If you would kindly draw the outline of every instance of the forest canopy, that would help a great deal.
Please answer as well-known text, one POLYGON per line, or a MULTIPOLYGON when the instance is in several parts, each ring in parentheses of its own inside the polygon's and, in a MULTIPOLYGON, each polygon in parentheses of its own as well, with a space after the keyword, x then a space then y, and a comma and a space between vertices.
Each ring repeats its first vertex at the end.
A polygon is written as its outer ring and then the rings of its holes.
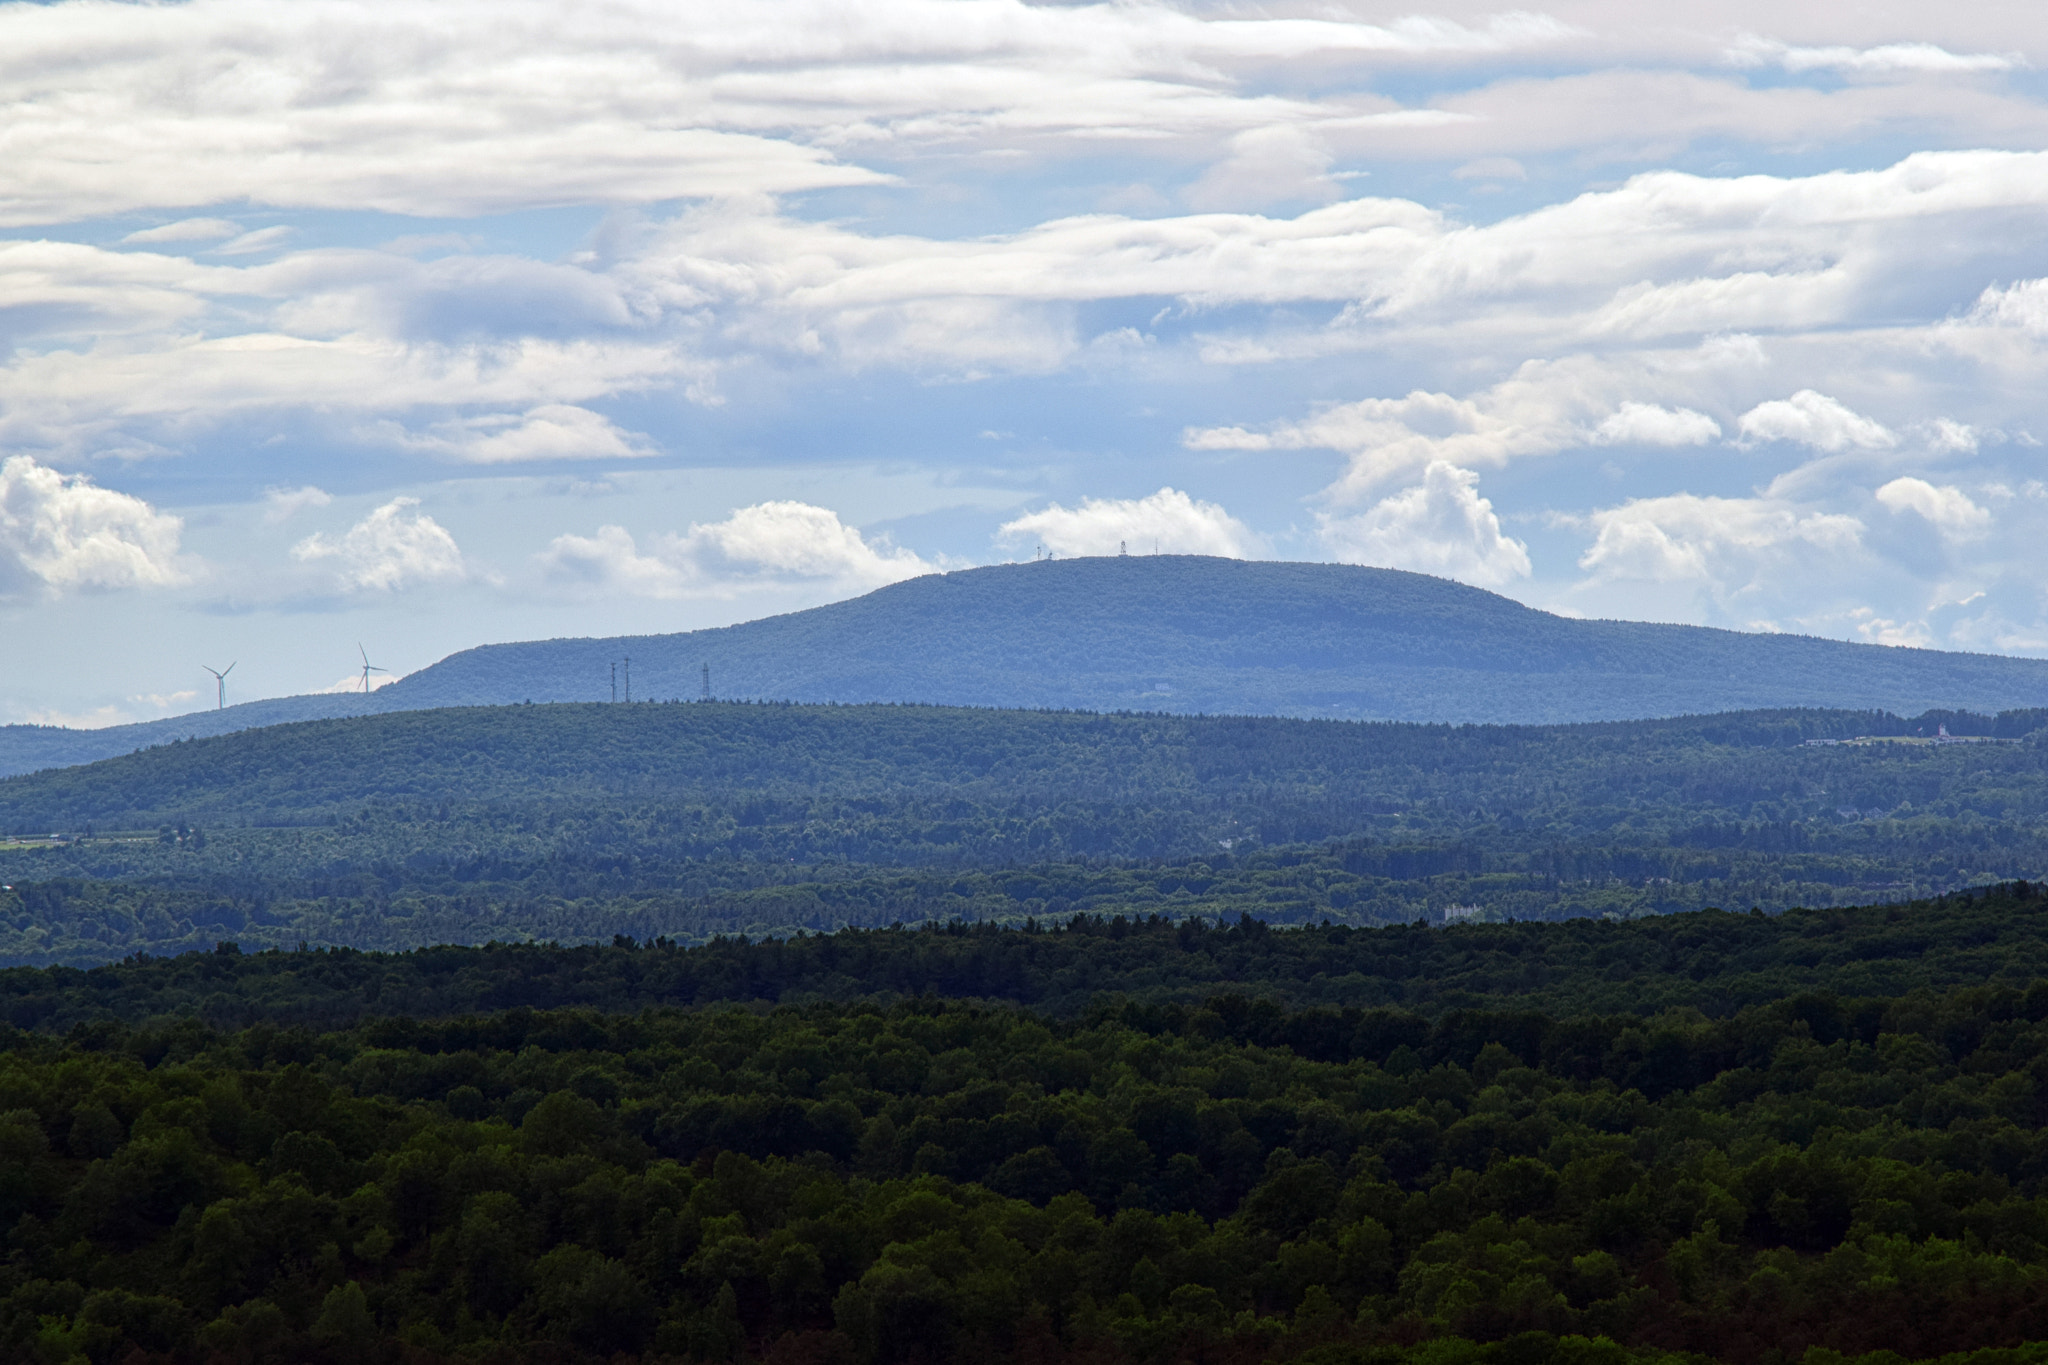
MULTIPOLYGON (((1278 1361, 1529 1365, 1712 1358, 1741 1365, 1882 1353, 1871 1364, 1978 1350, 1977 1365, 2012 1365, 2019 1343, 2048 1339, 2047 980, 1886 996, 1809 991, 1711 1018, 1693 1007, 1620 1014, 1554 1009, 1299 1009, 1225 989, 1190 1002, 1108 1001, 1076 1018, 944 999, 632 1011, 532 1010, 366 1019, 347 1029, 81 1021, 63 1036, 11 1030, 0 1036, 1 1343, 24 1359, 113 1361, 471 1361, 1057 1362, 1278 1361)), ((2001 902, 2005 914, 2039 914, 2033 897, 2001 902)))

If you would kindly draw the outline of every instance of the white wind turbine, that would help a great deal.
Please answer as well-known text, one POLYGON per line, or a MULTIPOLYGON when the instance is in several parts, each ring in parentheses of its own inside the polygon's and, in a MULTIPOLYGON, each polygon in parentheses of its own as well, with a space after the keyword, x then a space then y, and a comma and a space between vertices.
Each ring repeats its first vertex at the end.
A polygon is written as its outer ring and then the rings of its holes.
POLYGON ((217 678, 217 709, 224 709, 224 688, 225 678, 236 665, 234 661, 224 670, 216 670, 208 666, 202 665, 203 669, 217 678))

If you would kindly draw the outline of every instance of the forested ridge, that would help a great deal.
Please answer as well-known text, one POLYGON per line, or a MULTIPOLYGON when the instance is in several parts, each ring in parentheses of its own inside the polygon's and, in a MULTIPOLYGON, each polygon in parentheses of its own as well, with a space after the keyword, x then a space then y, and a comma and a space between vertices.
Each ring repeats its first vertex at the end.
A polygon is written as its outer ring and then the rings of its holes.
MULTIPOLYGON (((1226 984, 1178 998, 1102 998, 1071 1014, 940 997, 699 1008, 519 1009, 364 1019, 347 1028, 77 1018, 62 1031, 0 1032, 1 1343, 26 1360, 269 1361, 1259 1362, 1515 1365, 1712 1359, 1746 1365, 1883 1352, 1871 1365, 1968 1351, 1979 1365, 2035 1361, 2048 1332, 2048 982, 2021 962, 1992 985, 1939 985, 1941 967, 1869 995, 1808 988, 1762 1002, 1604 1007, 1602 987, 1646 965, 1601 954, 1602 942, 1673 930, 1659 948, 1747 952, 1854 981, 1855 954, 1828 950, 1853 924, 1759 935, 1776 920, 1721 914, 1627 924, 1493 926, 1585 960, 1575 987, 1484 1008, 1305 1007, 1226 984)), ((1346 941, 1326 931, 1147 925, 1066 930, 1093 952, 1215 935, 1226 959, 1342 957, 1346 941)), ((1939 960, 1942 912, 1958 914, 1957 945, 2043 913, 2031 886, 1905 912, 1870 910, 1864 930, 1919 935, 1939 960)), ((623 946, 575 951, 624 963, 697 958, 709 974, 775 971, 765 945, 623 946)), ((1059 936, 961 927, 880 937, 932 951, 1059 936)), ((218 981, 302 955, 222 952, 175 965, 218 981)), ((177 1005, 176 978, 156 963, 101 973, 177 1005)), ((1370 930, 1383 942, 1477 935, 1461 930, 1370 930)))
POLYGON ((1471 905, 1491 919, 1861 904, 2048 873, 2048 752, 2038 711, 1985 716, 1783 712, 1562 727, 1467 727, 897 707, 695 705, 485 707, 312 723, 169 746, 102 763, 0 782, 0 827, 81 838, 1 851, 1 961, 78 964, 213 945, 402 948, 436 943, 779 934, 950 917, 1007 922, 1088 911, 1388 925, 1471 905), (1927 735, 1941 726, 2001 743, 1808 746, 1807 739, 1927 735))

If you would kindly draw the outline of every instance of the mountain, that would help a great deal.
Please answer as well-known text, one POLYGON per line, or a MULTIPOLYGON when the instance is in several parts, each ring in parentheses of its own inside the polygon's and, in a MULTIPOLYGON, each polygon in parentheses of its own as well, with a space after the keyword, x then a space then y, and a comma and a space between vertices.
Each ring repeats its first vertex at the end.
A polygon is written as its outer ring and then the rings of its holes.
POLYGON ((706 664, 718 698, 856 702, 909 701, 959 705, 1465 722, 1542 723, 1641 718, 1779 707, 1995 711, 2048 705, 2048 661, 1897 648, 1684 626, 1568 619, 1443 579, 1381 568, 1142 555, 994 566, 908 580, 844 602, 729 627, 665 635, 498 644, 463 651, 370 695, 285 698, 147 724, 85 733, 24 726, 0 729, 0 774, 79 763, 153 744, 283 721, 445 706, 608 699, 612 662, 628 659, 636 699, 697 698, 706 664))
POLYGON ((1457 722, 1542 723, 1635 718, 1781 707, 1881 709, 1907 714, 1939 708, 1991 711, 2048 705, 2048 661, 1926 651, 1671 625, 1568 619, 1443 579, 1380 568, 1143 555, 995 566, 909 580, 845 602, 730 627, 669 635, 492 645, 460 652, 375 694, 380 707, 606 700, 612 661, 629 657, 636 698, 697 698, 705 664, 717 697, 1218 713, 1457 722))

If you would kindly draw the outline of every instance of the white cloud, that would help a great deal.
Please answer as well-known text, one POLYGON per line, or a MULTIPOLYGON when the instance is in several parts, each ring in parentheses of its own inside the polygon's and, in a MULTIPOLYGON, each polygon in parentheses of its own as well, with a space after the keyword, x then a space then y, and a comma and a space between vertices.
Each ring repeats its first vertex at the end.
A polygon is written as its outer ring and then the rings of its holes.
POLYGON ((1879 616, 1874 609, 1863 607, 1852 610, 1849 614, 1856 631, 1866 642, 1896 647, 1926 648, 1932 644, 1932 635, 1925 623, 1912 621, 1899 621, 1879 616))
POLYGON ((455 539, 430 516, 417 510, 419 499, 399 496, 379 507, 335 540, 317 532, 293 546, 293 557, 303 562, 333 561, 338 586, 351 591, 394 591, 430 583, 462 581, 470 574, 455 539))
POLYGON ((655 537, 644 550, 631 533, 616 525, 602 526, 594 536, 559 535, 538 558, 545 575, 559 587, 661 598, 728 594, 734 589, 792 583, 813 583, 851 591, 865 590, 934 571, 934 567, 909 550, 865 539, 857 529, 844 525, 832 510, 796 501, 772 501, 738 509, 722 521, 692 525, 686 532, 655 537))
POLYGON ((1623 403, 1594 429, 1591 439, 1595 445, 1628 444, 1632 445, 1675 446, 1700 445, 1717 439, 1722 435, 1720 425, 1708 415, 1686 408, 1670 409, 1651 404, 1629 401, 1623 403))
POLYGON ((56 592, 165 587, 186 582, 192 574, 180 555, 181 518, 159 512, 139 498, 96 486, 83 475, 64 475, 20 454, 0 463, 0 598, 37 590, 56 592))
POLYGON ((1974 325, 2012 327, 2037 337, 2048 336, 2048 279, 2037 278, 2018 281, 2008 286, 1988 286, 1982 291, 1965 321, 1974 325))
POLYGON ((1986 53, 1957 53, 1928 42, 1889 43, 1865 48, 1842 46, 1801 46, 1746 34, 1728 49, 1729 60, 1740 66, 1776 65, 1792 73, 1823 70, 1865 74, 1955 74, 2008 71, 2026 63, 2014 55, 1986 53))
POLYGON ((1531 564, 1525 544, 1504 534, 1491 502, 1477 493, 1477 474, 1439 461, 1428 465, 1423 482, 1386 498, 1362 515, 1346 518, 1323 517, 1320 535, 1342 561, 1423 572, 1491 588, 1531 575, 1531 564))
POLYGON ((1574 442, 1576 428, 1552 396, 1513 392, 1505 384, 1471 399, 1418 390, 1398 399, 1377 398, 1332 406, 1303 421, 1278 423, 1264 432, 1235 428, 1188 429, 1182 442, 1193 450, 1330 448, 1352 456, 1345 492, 1355 494, 1383 481, 1441 462, 1451 466, 1498 465, 1517 455, 1552 453, 1574 442))
POLYGON ((231 220, 219 218, 203 217, 183 219, 152 228, 131 232, 121 239, 124 243, 146 244, 217 240, 236 236, 243 231, 241 225, 231 220))
POLYGON ((1262 551, 1262 542, 1250 529, 1217 504, 1193 499, 1185 492, 1165 486, 1155 493, 1139 499, 1084 499, 1072 509, 1057 503, 1009 521, 1000 526, 997 539, 1008 544, 1031 542, 1042 544, 1056 555, 1093 556, 1154 552, 1252 558, 1262 551))
POLYGON ((1747 380, 1756 368, 1754 349, 1711 338, 1696 349, 1614 356, 1584 355, 1520 364, 1510 377, 1466 397, 1418 389, 1400 398, 1373 398, 1326 407, 1304 419, 1275 423, 1260 431, 1241 427, 1191 428, 1183 431, 1183 444, 1194 450, 1334 449, 1350 456, 1345 473, 1326 493, 1335 500, 1350 503, 1375 494, 1391 480, 1415 476, 1436 461, 1458 468, 1497 467, 1516 459, 1627 440, 1646 445, 1693 444, 1719 434, 1718 423, 1694 410, 1623 398, 1628 393, 1682 392, 1747 380))
POLYGON ((212 254, 227 256, 260 254, 281 248, 294 233, 295 229, 286 225, 276 225, 247 232, 212 249, 212 254))
POLYGON ((1981 535, 1991 527, 1991 512, 1977 504, 1962 490, 1952 485, 1937 486, 1916 477, 1899 477, 1876 489, 1876 499, 1895 514, 1912 511, 1939 529, 1944 535, 1958 539, 1981 535))
POLYGON ((199 693, 195 688, 167 693, 140 694, 127 698, 131 702, 145 704, 158 710, 169 710, 197 699, 199 693))
POLYGON ((794 0, 701 10, 684 26, 653 0, 572 15, 542 0, 440 4, 429 13, 355 0, 304 10, 239 0, 194 0, 188 4, 115 12, 84 4, 0 11, 0 47, 14 59, 0 78, 0 107, 35 110, 10 126, 8 182, 0 213, 17 221, 55 221, 155 207, 232 202, 378 210, 433 218, 577 202, 647 203, 693 196, 769 194, 887 182, 887 175, 836 159, 833 150, 1032 149, 1065 140, 1099 148, 1167 139, 1215 142, 1295 113, 1368 131, 1457 117, 1347 90, 1327 102, 1233 88, 1276 62, 1360 64, 1487 58, 1552 46, 1575 31, 1546 15, 1513 12, 1470 24, 1421 16, 1378 25, 1337 18, 1204 18, 1166 4, 1038 6, 1019 0, 889 0, 852 9, 794 0))
POLYGON ((332 496, 316 486, 308 485, 294 489, 274 488, 265 491, 263 522, 272 525, 281 524, 302 511, 328 506, 332 501, 332 496))
POLYGON ((1231 138, 1226 159, 1211 167, 1187 192, 1188 203, 1198 208, 1234 208, 1303 201, 1324 203, 1341 196, 1341 187, 1328 174, 1334 158, 1314 132, 1298 127, 1280 125, 1246 130, 1231 138))
MULTIPOLYGON (((1970 426, 1945 417, 1938 417, 1920 429, 1930 450, 1943 454, 1974 454, 1983 443, 1987 435, 1970 426)), ((1987 433, 1993 440, 2001 439, 2002 433, 1987 433)))
POLYGON ((500 464, 549 460, 638 459, 654 453, 644 438, 621 430, 599 413, 571 404, 544 404, 521 414, 491 414, 437 424, 418 436, 393 425, 384 429, 385 436, 405 448, 444 455, 473 464, 500 464))
MULTIPOLYGON (((328 685, 312 689, 315 693, 326 694, 359 693, 364 691, 364 676, 360 671, 352 675, 338 679, 328 685)), ((396 673, 379 673, 373 672, 368 675, 368 691, 375 691, 398 681, 405 675, 396 673)))
MULTIPOLYGON (((1726 498, 1678 494, 1631 500, 1617 507, 1596 511, 1586 519, 1596 537, 1578 562, 1596 584, 1624 581, 1700 585, 1721 601, 1785 583, 1784 573, 1821 566, 1821 578, 1833 580, 1852 567, 1850 561, 1861 548, 1862 522, 1845 514, 1805 510, 1773 498, 1726 498)), ((1810 576, 1801 590, 1816 586, 1810 576)))
POLYGON ((1874 420, 1853 411, 1831 397, 1807 388, 1793 394, 1789 399, 1762 402, 1737 419, 1741 436, 1750 441, 1791 441, 1829 454, 1849 449, 1872 450, 1888 449, 1897 443, 1896 435, 1874 420))

